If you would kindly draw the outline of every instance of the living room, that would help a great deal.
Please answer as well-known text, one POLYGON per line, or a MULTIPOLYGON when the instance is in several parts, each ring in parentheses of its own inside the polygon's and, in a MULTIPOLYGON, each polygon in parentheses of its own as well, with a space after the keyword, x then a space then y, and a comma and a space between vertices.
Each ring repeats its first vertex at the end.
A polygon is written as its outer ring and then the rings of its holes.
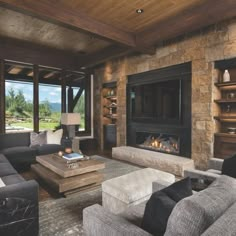
POLYGON ((2 235, 193 235, 236 235, 236 184, 235 180, 236 106, 235 92, 236 78, 236 2, 230 0, 222 1, 200 0, 130 1, 56 1, 44 0, 35 2, 31 1, 4 0, 0 2, 0 184, 0 231, 2 235), (79 156, 75 161, 64 158, 72 151, 79 156))

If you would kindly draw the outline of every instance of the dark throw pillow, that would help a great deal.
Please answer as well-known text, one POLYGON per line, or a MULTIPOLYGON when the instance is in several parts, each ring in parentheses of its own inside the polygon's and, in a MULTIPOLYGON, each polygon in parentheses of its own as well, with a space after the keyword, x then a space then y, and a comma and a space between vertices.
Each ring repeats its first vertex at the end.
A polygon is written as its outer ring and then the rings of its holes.
POLYGON ((225 175, 235 178, 236 178, 236 155, 235 153, 232 157, 228 158, 223 161, 222 170, 222 174, 225 175))
POLYGON ((141 227, 146 231, 155 236, 160 236, 165 234, 167 222, 170 215, 177 202, 184 198, 192 195, 191 181, 189 177, 188 177, 173 184, 164 189, 163 189, 152 194, 151 198, 148 201, 146 205, 143 218, 141 227))
POLYGON ((30 147, 40 146, 47 143, 46 134, 46 132, 44 131, 39 133, 33 132, 31 132, 30 135, 30 147))

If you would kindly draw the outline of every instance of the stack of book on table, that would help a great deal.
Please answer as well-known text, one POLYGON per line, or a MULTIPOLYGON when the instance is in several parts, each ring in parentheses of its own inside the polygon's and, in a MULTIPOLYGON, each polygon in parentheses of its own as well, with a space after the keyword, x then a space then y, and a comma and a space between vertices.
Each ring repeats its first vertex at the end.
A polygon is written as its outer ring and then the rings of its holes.
POLYGON ((62 157, 68 161, 76 161, 80 160, 84 158, 84 155, 79 153, 64 153, 62 157))
POLYGON ((68 169, 69 168, 75 168, 79 166, 78 161, 84 159, 84 155, 79 153, 66 153, 62 156, 66 161, 68 169))

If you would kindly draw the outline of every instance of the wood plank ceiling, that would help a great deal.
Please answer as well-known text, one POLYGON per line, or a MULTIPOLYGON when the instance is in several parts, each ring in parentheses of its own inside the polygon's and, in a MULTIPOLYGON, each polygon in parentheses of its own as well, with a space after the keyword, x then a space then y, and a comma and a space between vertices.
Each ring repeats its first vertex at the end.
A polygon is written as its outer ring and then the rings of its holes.
MULTIPOLYGON (((236 0, 230 0, 128 0, 69 0, 42 0, 38 1, 26 0, 0 0, 0 51, 4 57, 7 53, 6 49, 18 51, 21 46, 20 41, 24 42, 23 46, 25 49, 27 42, 31 44, 31 49, 26 50, 28 54, 40 51, 37 46, 48 48, 52 52, 58 52, 58 55, 63 52, 63 56, 58 56, 60 63, 62 64, 71 57, 74 60, 69 63, 69 68, 90 67, 111 58, 135 52, 154 54, 155 45, 160 42, 198 29, 232 17, 236 16, 236 0), (18 47, 16 48, 12 39, 18 39, 18 47), (143 14, 137 14, 136 9, 143 9, 143 14), (4 49, 1 45, 1 41, 5 43, 4 49)), ((34 55, 28 55, 26 61, 32 59, 36 62, 38 58, 34 55)), ((11 57, 14 57, 14 52, 11 52, 11 57)), ((47 51, 45 48, 42 53, 47 51)), ((19 54, 17 58, 21 58, 19 54)), ((49 58, 47 62, 51 62, 49 58)))

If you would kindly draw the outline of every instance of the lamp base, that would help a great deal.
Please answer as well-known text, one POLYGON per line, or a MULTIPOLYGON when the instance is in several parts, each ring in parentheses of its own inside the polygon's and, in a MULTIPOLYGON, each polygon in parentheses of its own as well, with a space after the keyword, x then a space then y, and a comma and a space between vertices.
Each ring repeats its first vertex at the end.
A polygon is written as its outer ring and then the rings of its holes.
POLYGON ((67 125, 67 129, 68 137, 72 139, 74 136, 75 138, 75 125, 67 125))

